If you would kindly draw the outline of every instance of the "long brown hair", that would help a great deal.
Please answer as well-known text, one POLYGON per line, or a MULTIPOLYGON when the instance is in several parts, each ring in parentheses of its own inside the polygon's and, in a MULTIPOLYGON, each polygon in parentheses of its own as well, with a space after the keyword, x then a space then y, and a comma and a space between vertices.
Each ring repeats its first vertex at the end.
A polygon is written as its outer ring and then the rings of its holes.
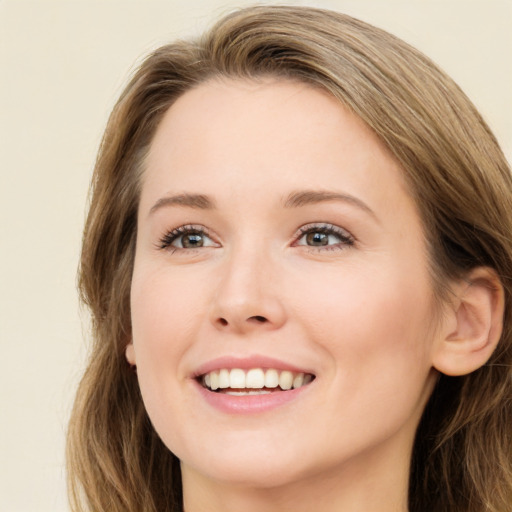
POLYGON ((136 217, 145 156, 160 119, 175 99, 196 85, 214 76, 255 78, 268 75, 299 80, 327 90, 374 129, 400 163, 423 220, 429 245, 433 285, 440 300, 446 299, 444 283, 482 265, 494 268, 505 289, 506 306, 503 335, 491 359, 481 369, 462 377, 441 376, 419 425, 411 465, 409 511, 506 512, 512 505, 512 184, 509 168, 497 142, 478 112, 456 84, 421 53, 384 31, 344 15, 306 7, 262 6, 242 10, 225 17, 198 41, 174 43, 160 48, 144 61, 120 97, 110 117, 100 149, 93 178, 90 208, 84 234, 79 279, 82 301, 90 308, 93 322, 93 343, 88 365, 78 390, 68 433, 68 465, 70 498, 73 510, 166 512, 182 510, 179 462, 155 434, 142 403, 136 377, 124 358, 124 350, 131 337, 129 297, 136 236, 136 217))

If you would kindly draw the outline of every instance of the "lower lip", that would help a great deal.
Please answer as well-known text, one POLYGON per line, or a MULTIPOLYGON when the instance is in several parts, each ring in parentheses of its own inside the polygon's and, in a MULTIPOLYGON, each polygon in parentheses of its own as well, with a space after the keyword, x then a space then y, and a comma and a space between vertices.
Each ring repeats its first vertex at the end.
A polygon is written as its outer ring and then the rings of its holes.
POLYGON ((205 388, 199 383, 195 381, 196 386, 202 396, 208 404, 224 413, 233 414, 252 414, 266 412, 284 406, 299 397, 311 384, 298 388, 285 391, 273 392, 266 394, 237 396, 224 393, 212 392, 205 388))

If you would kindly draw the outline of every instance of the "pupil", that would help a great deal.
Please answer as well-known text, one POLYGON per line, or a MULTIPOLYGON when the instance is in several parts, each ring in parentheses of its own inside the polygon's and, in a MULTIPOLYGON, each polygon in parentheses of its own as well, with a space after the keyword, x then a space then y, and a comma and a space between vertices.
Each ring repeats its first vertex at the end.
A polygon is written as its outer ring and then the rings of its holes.
POLYGON ((188 248, 199 247, 203 246, 203 239, 201 234, 189 234, 183 237, 182 242, 183 247, 188 248))
POLYGON ((327 245, 328 241, 328 235, 324 233, 318 232, 312 232, 307 234, 306 238, 308 245, 322 246, 327 245))

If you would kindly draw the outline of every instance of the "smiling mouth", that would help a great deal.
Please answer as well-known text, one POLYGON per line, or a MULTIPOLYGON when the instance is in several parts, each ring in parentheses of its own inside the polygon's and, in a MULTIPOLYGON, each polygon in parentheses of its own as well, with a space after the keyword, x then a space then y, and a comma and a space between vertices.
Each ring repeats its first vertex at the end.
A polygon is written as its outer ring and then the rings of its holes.
POLYGON ((293 372, 286 370, 268 369, 256 368, 245 370, 237 368, 231 369, 220 369, 209 372, 198 377, 198 381, 202 384, 203 387, 213 392, 239 396, 268 394, 276 392, 287 391, 305 386, 314 380, 315 376, 311 374, 302 372, 293 372))

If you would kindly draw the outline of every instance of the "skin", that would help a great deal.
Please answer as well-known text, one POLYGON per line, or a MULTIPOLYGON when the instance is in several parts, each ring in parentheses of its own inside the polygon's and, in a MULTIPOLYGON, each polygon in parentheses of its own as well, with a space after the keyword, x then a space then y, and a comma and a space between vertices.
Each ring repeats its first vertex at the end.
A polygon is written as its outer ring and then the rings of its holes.
POLYGON ((189 512, 206 511, 339 510, 351 512, 406 511, 409 464, 415 430, 437 377, 432 363, 446 327, 434 312, 434 300, 422 225, 414 203, 404 183, 399 165, 371 130, 327 93, 290 81, 265 79, 259 81, 211 80, 182 95, 167 112, 156 133, 146 163, 139 212, 137 246, 131 294, 133 341, 127 348, 127 359, 135 364, 146 409, 161 439, 182 462, 185 508, 189 512), (255 414, 228 414, 209 405, 198 392, 193 376, 199 366, 221 356, 247 357, 255 354, 272 357, 314 373, 316 379, 295 399, 281 407, 255 414), (207 229, 202 248, 181 248, 179 236, 169 248, 161 241, 169 232, 186 225, 207 229), (326 224, 339 227, 351 242, 332 234, 326 246, 310 246, 299 228, 310 225, 311 232, 326 224), (303 191, 330 191, 353 199, 326 199, 293 206, 283 204, 292 192, 303 191), (206 209, 194 204, 176 204, 164 199, 179 194, 201 194, 209 197, 216 207, 206 209))

